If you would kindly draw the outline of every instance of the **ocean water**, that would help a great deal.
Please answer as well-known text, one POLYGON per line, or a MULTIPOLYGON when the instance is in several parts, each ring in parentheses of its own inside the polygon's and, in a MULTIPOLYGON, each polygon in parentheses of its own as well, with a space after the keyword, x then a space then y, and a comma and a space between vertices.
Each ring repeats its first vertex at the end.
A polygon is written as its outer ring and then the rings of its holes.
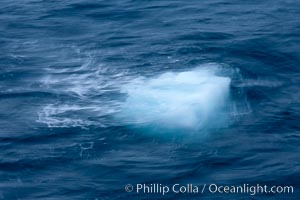
POLYGON ((189 0, 114 0, 110 1, 96 0, 2 0, 0 9, 0 199, 42 199, 49 200, 86 199, 90 200, 115 199, 300 199, 300 194, 300 27, 300 2, 296 0, 261 1, 189 0), (295 192, 276 194, 228 194, 206 190, 197 194, 185 192, 179 194, 172 192, 163 195, 158 192, 137 191, 137 184, 160 184, 164 186, 195 184, 200 187, 206 184, 229 185, 244 185, 293 186, 295 192), (127 192, 125 187, 131 183, 133 191, 127 192))

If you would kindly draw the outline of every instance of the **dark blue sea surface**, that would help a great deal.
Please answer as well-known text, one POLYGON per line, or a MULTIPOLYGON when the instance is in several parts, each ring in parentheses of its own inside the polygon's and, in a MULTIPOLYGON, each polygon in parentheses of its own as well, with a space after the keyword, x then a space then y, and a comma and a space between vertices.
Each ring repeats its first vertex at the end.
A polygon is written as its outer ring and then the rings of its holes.
POLYGON ((233 0, 114 0, 110 1, 96 0, 1 0, 0 11, 0 199, 40 199, 49 200, 86 199, 91 200, 114 199, 300 199, 300 0, 259 0, 233 0), (206 192, 177 194, 171 192, 165 195, 136 192, 136 184, 159 184, 171 186, 177 183, 181 185, 192 184, 201 186, 205 184, 232 185, 243 185, 294 186, 294 194, 227 194, 206 192), (126 184, 132 184, 134 191, 126 192, 124 188, 126 184))

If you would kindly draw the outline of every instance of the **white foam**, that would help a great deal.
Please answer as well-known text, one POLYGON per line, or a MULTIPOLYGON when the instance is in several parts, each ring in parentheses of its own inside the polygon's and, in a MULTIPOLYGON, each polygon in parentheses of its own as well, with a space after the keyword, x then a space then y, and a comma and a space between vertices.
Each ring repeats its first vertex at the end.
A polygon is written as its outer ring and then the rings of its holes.
POLYGON ((119 101, 112 97, 110 99, 111 93, 118 93, 120 87, 123 75, 123 71, 107 67, 101 64, 95 64, 94 60, 90 55, 85 58, 72 60, 76 65, 74 67, 54 66, 49 66, 46 71, 46 75, 42 77, 40 81, 45 91, 64 98, 60 98, 52 99, 46 104, 42 106, 38 112, 38 117, 37 122, 45 124, 49 127, 80 127, 84 128, 93 125, 102 127, 109 126, 113 123, 105 119, 106 116, 111 115, 117 111, 119 101))
POLYGON ((123 86, 122 90, 128 94, 127 101, 123 104, 122 109, 118 116, 122 123, 132 125, 154 125, 163 128, 171 128, 198 129, 209 126, 209 124, 215 124, 212 120, 220 120, 220 117, 224 118, 225 108, 229 100, 229 92, 231 79, 227 77, 218 76, 218 66, 209 65, 201 68, 190 71, 176 73, 172 72, 165 73, 155 78, 143 78, 137 79, 123 86))
POLYGON ((51 104, 44 107, 43 110, 38 113, 38 118, 37 122, 44 123, 48 125, 48 127, 78 127, 78 126, 82 127, 87 125, 91 125, 88 121, 78 118, 71 116, 64 116, 62 115, 68 112, 77 112, 81 110, 82 110, 82 108, 78 106, 74 105, 57 105, 51 104))

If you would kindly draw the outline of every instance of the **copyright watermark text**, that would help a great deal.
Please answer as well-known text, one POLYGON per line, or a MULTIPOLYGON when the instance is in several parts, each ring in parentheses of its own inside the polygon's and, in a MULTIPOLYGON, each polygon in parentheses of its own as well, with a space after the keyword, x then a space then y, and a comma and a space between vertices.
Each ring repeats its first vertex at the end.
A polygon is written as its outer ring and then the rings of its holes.
POLYGON ((206 193, 217 194, 244 194, 252 196, 260 194, 294 194, 294 186, 272 186, 256 184, 226 185, 222 185, 211 183, 213 184, 204 184, 200 185, 194 184, 181 184, 177 183, 172 185, 168 185, 156 183, 152 184, 127 184, 125 187, 125 191, 129 193, 129 192, 133 192, 137 194, 160 194, 164 196, 169 193, 178 194, 202 194, 206 193))

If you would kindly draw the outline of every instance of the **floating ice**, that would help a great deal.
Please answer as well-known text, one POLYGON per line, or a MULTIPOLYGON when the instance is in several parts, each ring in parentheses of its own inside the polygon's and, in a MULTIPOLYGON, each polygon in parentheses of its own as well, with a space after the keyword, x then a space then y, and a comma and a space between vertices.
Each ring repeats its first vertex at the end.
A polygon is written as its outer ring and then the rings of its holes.
POLYGON ((147 126, 155 127, 159 129, 181 129, 198 130, 203 128, 220 126, 226 119, 228 112, 229 95, 231 78, 218 75, 219 71, 218 67, 209 64, 208 66, 190 71, 176 73, 172 72, 165 73, 155 78, 143 78, 137 79, 123 86, 122 90, 127 94, 127 98, 123 105, 118 117, 123 124, 143 127, 147 126))
POLYGON ((244 82, 238 69, 233 68, 229 66, 216 64, 208 64, 202 65, 195 69, 182 72, 169 72, 149 78, 141 77, 137 77, 136 73, 131 74, 130 72, 107 67, 103 65, 97 65, 88 57, 82 64, 77 67, 49 68, 46 76, 40 79, 45 86, 46 92, 62 95, 62 98, 57 99, 53 99, 46 104, 42 106, 38 113, 38 122, 45 124, 49 127, 78 127, 87 128, 91 126, 109 127, 123 125, 136 128, 148 129, 145 131, 165 133, 169 131, 197 131, 201 129, 219 128, 225 126, 251 111, 247 98, 243 90, 244 82))

